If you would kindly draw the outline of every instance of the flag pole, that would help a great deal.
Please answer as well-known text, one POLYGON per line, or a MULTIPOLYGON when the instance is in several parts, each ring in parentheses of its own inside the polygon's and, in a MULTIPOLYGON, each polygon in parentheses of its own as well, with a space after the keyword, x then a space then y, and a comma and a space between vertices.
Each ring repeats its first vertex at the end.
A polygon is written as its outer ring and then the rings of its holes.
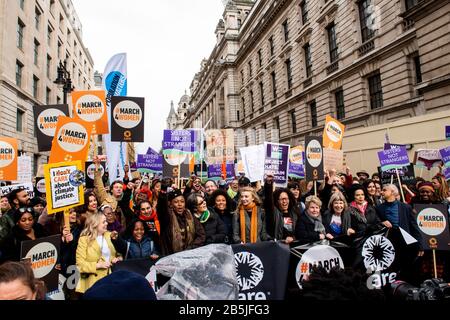
POLYGON ((396 174, 398 179, 399 185, 400 190, 403 202, 406 203, 404 193, 402 187, 402 183, 400 179, 400 174, 399 176, 398 168, 396 168, 396 174))
POLYGON ((436 250, 434 249, 432 249, 433 256, 434 272, 434 277, 436 278, 438 277, 437 273, 437 269, 436 254, 436 250))

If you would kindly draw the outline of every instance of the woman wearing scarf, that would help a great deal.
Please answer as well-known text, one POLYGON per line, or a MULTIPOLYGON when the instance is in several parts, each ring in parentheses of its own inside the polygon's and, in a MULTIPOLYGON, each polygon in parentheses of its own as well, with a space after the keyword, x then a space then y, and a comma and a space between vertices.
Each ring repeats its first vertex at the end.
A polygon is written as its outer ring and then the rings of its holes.
POLYGON ((297 240, 301 243, 307 243, 314 242, 326 239, 331 239, 333 238, 331 234, 327 234, 324 226, 322 222, 321 211, 322 202, 318 197, 314 196, 308 196, 305 201, 306 209, 304 213, 300 215, 300 218, 296 226, 295 233, 297 240))
POLYGON ((355 185, 350 195, 351 202, 349 208, 350 214, 349 219, 343 219, 343 227, 344 233, 352 238, 354 242, 359 242, 366 236, 370 236, 376 231, 382 228, 381 222, 374 207, 367 201, 363 186, 359 185, 355 185))
POLYGON ((237 210, 233 217, 233 239, 235 243, 253 243, 270 240, 266 230, 265 212, 261 207, 261 201, 252 187, 243 187, 240 192, 241 196, 239 201, 237 210))
POLYGON ((331 234, 333 240, 342 242, 346 243, 348 239, 347 235, 344 233, 342 225, 344 220, 349 219, 350 212, 348 210, 348 205, 344 195, 339 192, 332 194, 328 205, 328 209, 323 215, 323 223, 325 227, 327 233, 331 234))
POLYGON ((216 212, 212 208, 208 208, 205 198, 200 195, 202 194, 191 194, 187 200, 187 207, 192 214, 198 219, 204 228, 206 237, 205 245, 216 243, 225 243, 226 232, 226 228, 224 224, 216 212))

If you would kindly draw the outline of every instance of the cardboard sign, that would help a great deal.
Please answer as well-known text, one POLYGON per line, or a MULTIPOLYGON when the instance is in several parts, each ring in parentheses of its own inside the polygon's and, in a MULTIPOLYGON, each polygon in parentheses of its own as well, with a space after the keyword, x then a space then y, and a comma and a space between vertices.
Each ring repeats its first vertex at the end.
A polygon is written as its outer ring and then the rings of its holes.
POLYGON ((233 129, 226 129, 222 130, 205 130, 206 152, 206 162, 209 164, 217 164, 221 163, 225 161, 229 163, 234 162, 235 158, 234 149, 234 133, 233 129))
POLYGON ((76 161, 72 162, 68 162, 44 165, 46 188, 46 196, 48 213, 51 214, 62 211, 84 204, 84 195, 83 184, 85 180, 82 166, 80 161, 76 161))
POLYGON ((92 126, 93 125, 78 119, 73 119, 68 117, 60 116, 56 128, 56 134, 53 140, 49 163, 55 163, 80 160, 83 164, 87 157, 89 148, 92 126))
POLYGON ((122 142, 144 142, 145 107, 145 98, 115 96, 111 98, 111 141, 122 142))
POLYGON ((71 94, 72 98, 73 108, 73 119, 79 119, 92 124, 92 135, 104 134, 108 134, 109 132, 107 108, 105 98, 105 91, 76 91, 71 94))
POLYGON ((345 129, 345 125, 344 125, 337 120, 333 118, 329 115, 327 115, 326 118, 325 126, 323 134, 323 147, 333 149, 340 150, 342 146, 342 142, 344 134, 345 129))
POLYGON ((269 143, 265 142, 265 154, 264 171, 264 175, 272 175, 274 179, 274 185, 278 187, 287 187, 288 179, 288 170, 289 158, 290 146, 282 144, 269 143))
POLYGON ((31 157, 29 156, 23 155, 18 157, 18 159, 17 176, 18 176, 16 181, 13 181, 13 184, 28 183, 32 182, 32 170, 31 157))
POLYGON ((414 163, 417 167, 426 168, 429 170, 434 167, 439 167, 442 163, 441 157, 440 153, 438 149, 420 149, 415 152, 414 161, 414 163))
POLYGON ((324 148, 323 151, 324 169, 327 170, 336 169, 337 172, 343 170, 343 163, 344 155, 342 150, 338 150, 329 148, 324 148))
POLYGON ((446 250, 450 250, 450 237, 448 221, 447 217, 448 217, 447 207, 442 204, 433 205, 415 204, 414 208, 417 213, 416 219, 419 229, 422 233, 423 247, 427 249, 446 250))
POLYGON ((322 146, 322 137, 309 136, 305 138, 305 144, 306 148, 305 153, 305 160, 306 178, 308 181, 321 180, 324 178, 323 147, 322 146))
MULTIPOLYGON (((86 188, 91 189, 89 188, 94 188, 94 177, 95 167, 95 163, 90 161, 85 163, 85 176, 86 188)), ((99 169, 101 173, 102 179, 104 175, 106 170, 106 162, 100 162, 99 169)))
POLYGON ((13 181, 17 180, 18 156, 18 147, 17 149, 18 144, 17 139, 10 138, 4 137, 0 137, 0 181, 13 181))
POLYGON ((3 196, 8 194, 12 191, 17 189, 22 188, 25 190, 26 190, 30 197, 30 199, 34 197, 34 192, 33 185, 30 181, 30 183, 19 184, 6 186, 0 187, 0 196, 3 196))
POLYGON ((35 278, 40 279, 45 282, 48 292, 50 292, 58 289, 58 277, 59 271, 55 267, 58 261, 61 241, 61 235, 54 235, 52 236, 29 241, 23 241, 21 244, 21 255, 20 253, 21 260, 26 260, 30 262, 35 278))
POLYGON ((408 156, 407 151, 405 147, 401 147, 399 148, 394 148, 387 150, 383 150, 378 153, 378 157, 380 161, 381 166, 381 170, 384 171, 391 169, 401 168, 409 165, 410 162, 408 156))
POLYGON ((46 105, 42 106, 36 105, 33 108, 34 116, 34 120, 35 130, 37 138, 38 148, 39 152, 43 152, 50 151, 52 146, 52 142, 55 135, 56 128, 59 116, 65 116, 69 117, 69 109, 68 105, 46 105))

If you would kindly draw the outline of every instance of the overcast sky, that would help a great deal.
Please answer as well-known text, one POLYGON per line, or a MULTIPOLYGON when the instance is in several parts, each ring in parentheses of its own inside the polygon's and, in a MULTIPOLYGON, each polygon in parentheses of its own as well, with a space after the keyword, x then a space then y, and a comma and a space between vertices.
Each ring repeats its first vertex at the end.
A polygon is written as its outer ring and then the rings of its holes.
POLYGON ((145 143, 137 148, 142 152, 150 146, 158 151, 160 149, 163 131, 166 127, 166 119, 170 110, 170 103, 173 99, 176 107, 185 90, 189 94, 189 87, 194 76, 199 71, 201 59, 208 58, 214 47, 216 41, 214 32, 217 24, 223 13, 224 8, 221 0, 97 0, 93 1, 79 0, 72 0, 83 27, 83 42, 90 52, 94 61, 94 68, 102 73, 107 62, 114 54, 124 52, 128 53, 128 96, 145 97, 146 106, 145 143))

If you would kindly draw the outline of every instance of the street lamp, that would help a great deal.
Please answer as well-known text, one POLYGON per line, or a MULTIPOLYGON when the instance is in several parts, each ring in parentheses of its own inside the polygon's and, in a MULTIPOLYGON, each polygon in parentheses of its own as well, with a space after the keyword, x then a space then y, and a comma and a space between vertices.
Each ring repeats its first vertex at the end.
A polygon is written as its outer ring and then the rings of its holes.
POLYGON ((67 104, 67 94, 72 92, 74 88, 72 86, 72 82, 70 77, 70 73, 67 71, 66 66, 66 61, 64 61, 64 64, 60 61, 59 65, 57 69, 57 79, 53 83, 57 84, 58 88, 63 89, 64 94, 63 101, 64 104, 67 104))

